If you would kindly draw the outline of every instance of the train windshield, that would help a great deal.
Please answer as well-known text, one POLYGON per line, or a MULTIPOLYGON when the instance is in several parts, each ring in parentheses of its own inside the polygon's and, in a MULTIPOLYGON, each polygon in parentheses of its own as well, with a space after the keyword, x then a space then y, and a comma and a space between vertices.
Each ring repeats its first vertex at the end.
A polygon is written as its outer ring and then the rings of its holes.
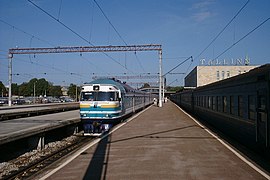
POLYGON ((82 92, 81 97, 81 101, 118 101, 119 97, 118 92, 82 92))

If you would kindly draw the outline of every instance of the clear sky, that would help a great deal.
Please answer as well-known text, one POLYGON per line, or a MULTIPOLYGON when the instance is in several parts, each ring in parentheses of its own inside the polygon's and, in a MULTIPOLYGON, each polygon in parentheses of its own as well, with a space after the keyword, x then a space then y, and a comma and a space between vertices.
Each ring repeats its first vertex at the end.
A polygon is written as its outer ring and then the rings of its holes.
MULTIPOLYGON (((87 46, 91 45, 59 23, 60 22, 68 27, 85 39, 95 45, 125 45, 124 41, 129 45, 154 44, 161 44, 163 51, 163 73, 167 72, 192 55, 195 61, 188 60, 172 72, 174 73, 187 73, 200 63, 201 59, 211 60, 217 57, 221 60, 226 59, 228 60, 249 57, 251 64, 260 65, 270 63, 270 19, 246 37, 245 36, 270 17, 270 0, 144 0, 95 0, 111 22, 109 23, 93 0, 30 0, 48 13, 43 12, 27 0, 0 0, 0 81, 8 85, 8 62, 7 57, 9 48, 76 46, 87 46), (221 56, 218 56, 241 38, 243 39, 221 56), (219 36, 217 36, 232 19, 234 19, 219 36), (215 37, 217 37, 215 41, 206 49, 215 37), (114 27, 122 38, 115 32, 114 27), (247 5, 237 14, 245 4, 247 5), (56 19, 51 18, 49 14, 56 19)), ((157 52, 130 52, 116 52, 107 54, 118 62, 115 62, 101 53, 87 53, 28 55, 14 55, 13 62, 13 82, 20 84, 34 78, 44 78, 56 85, 67 85, 71 83, 80 84, 91 81, 93 75, 101 76, 124 75, 135 75, 149 73, 156 75, 159 69, 157 52)), ((177 74, 168 74, 166 83, 172 86, 184 85, 183 80, 185 75, 177 74)), ((133 82, 154 82, 158 79, 140 79, 133 82)))

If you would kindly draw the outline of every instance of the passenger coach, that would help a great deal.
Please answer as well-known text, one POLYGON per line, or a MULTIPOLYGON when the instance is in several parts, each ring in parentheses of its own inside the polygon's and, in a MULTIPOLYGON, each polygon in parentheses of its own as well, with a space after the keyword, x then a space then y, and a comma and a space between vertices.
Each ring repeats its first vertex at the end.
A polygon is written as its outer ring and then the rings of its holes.
POLYGON ((172 101, 206 121, 226 134, 236 139, 246 145, 257 150, 267 152, 269 155, 270 143, 270 122, 269 118, 270 112, 270 64, 268 64, 254 69, 249 72, 214 83, 188 91, 179 93, 171 97, 172 101))

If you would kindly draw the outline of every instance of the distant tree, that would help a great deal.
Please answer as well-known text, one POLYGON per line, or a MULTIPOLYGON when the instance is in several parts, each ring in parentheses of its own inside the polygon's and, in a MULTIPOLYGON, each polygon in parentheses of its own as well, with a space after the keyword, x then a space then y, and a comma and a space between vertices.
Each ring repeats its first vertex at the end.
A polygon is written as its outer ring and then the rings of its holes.
POLYGON ((80 92, 80 87, 78 87, 78 86, 74 84, 70 84, 70 86, 68 88, 68 92, 67 92, 70 97, 74 99, 76 98, 76 87, 77 89, 77 98, 79 96, 80 92))
POLYGON ((19 85, 18 87, 17 83, 12 83, 11 85, 11 89, 12 93, 11 91, 12 95, 19 95, 19 85))
POLYGON ((50 86, 49 89, 48 95, 50 95, 54 97, 58 97, 62 96, 62 93, 61 86, 50 86))
POLYGON ((141 88, 141 89, 144 88, 150 88, 151 87, 148 83, 144 83, 144 84, 141 88))
POLYGON ((177 86, 175 87, 169 87, 165 88, 169 91, 172 91, 179 92, 183 90, 185 88, 181 86, 177 86))
POLYGON ((7 90, 3 83, 2 82, 1 80, 0 83, 0 96, 2 96, 0 97, 7 96, 7 90))
POLYGON ((25 82, 20 85, 19 86, 19 95, 22 96, 30 96, 31 94, 32 93, 28 91, 28 83, 25 82))
POLYGON ((36 83, 36 95, 40 96, 38 95, 40 95, 44 96, 46 92, 46 95, 48 90, 49 90, 49 82, 47 81, 43 78, 42 79, 38 79, 36 83))

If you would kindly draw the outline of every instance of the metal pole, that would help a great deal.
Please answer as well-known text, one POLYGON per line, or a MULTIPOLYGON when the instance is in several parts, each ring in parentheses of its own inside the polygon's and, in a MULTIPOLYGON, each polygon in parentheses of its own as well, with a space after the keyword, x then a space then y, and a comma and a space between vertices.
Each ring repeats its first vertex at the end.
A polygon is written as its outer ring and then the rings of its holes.
POLYGON ((34 83, 34 95, 33 93, 34 97, 34 105, 36 103, 35 90, 35 81, 34 83))
POLYGON ((77 93, 78 95, 77 88, 77 84, 76 86, 76 102, 78 102, 78 96, 77 93))
POLYGON ((159 50, 159 107, 162 107, 162 50, 159 50))
POLYGON ((8 67, 9 71, 9 79, 8 77, 9 83, 9 92, 8 105, 11 106, 12 104, 12 92, 11 94, 12 90, 11 92, 12 78, 12 60, 13 54, 10 54, 8 55, 9 63, 8 67))
POLYGON ((163 79, 162 83, 163 81, 163 86, 162 91, 163 89, 162 94, 162 99, 164 103, 165 97, 165 77, 164 75, 162 79, 163 79))

